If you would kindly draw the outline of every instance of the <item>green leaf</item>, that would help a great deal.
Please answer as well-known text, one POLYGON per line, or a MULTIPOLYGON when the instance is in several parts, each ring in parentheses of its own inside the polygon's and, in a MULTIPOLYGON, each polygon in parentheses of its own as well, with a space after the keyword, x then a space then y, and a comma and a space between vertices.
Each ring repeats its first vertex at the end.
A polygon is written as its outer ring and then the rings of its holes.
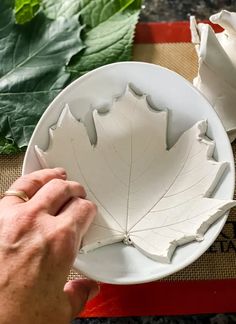
POLYGON ((102 22, 107 20, 115 13, 123 11, 127 8, 134 9, 140 9, 142 0, 42 0, 42 7, 48 18, 55 19, 60 16, 63 16, 68 18, 79 12, 81 16, 82 22, 90 29, 95 27, 102 22))
POLYGON ((47 17, 51 19, 55 19, 62 16, 67 18, 71 17, 79 12, 79 4, 80 0, 42 0, 42 6, 43 10, 47 16, 47 17))
MULTIPOLYGON (((0 3, 0 112, 0 136, 6 139, 14 142, 21 148, 27 145, 36 124, 47 106, 66 84, 69 78, 69 74, 65 68, 72 56, 85 47, 80 40, 81 27, 78 20, 78 15, 68 19, 61 17, 54 21, 47 19, 41 12, 29 23, 23 26, 15 25, 12 9, 12 4, 10 0, 1 0, 0 3)), ((4 146, 0 144, 1 150, 5 151, 4 146)))
POLYGON ((79 0, 79 8, 81 16, 82 21, 86 26, 87 28, 91 29, 108 20, 114 15, 120 12, 124 12, 126 10, 139 10, 141 7, 141 0, 85 0, 79 0))
POLYGON ((102 65, 112 63, 119 61, 124 61, 131 60, 131 55, 134 31, 137 22, 142 0, 42 0, 44 10, 48 17, 53 18, 60 16, 70 17, 79 11, 80 15, 81 21, 85 26, 84 40, 86 48, 83 52, 73 57, 69 65, 68 70, 71 74, 71 79, 75 79, 85 73, 102 65))
POLYGON ((32 20, 32 19, 37 13, 40 7, 40 0, 15 0, 15 18, 17 23, 19 24, 23 24, 32 20))
POLYGON ((86 49, 84 51, 81 55, 77 55, 73 57, 68 67, 68 70, 71 74, 73 79, 91 70, 106 64, 108 64, 119 61, 126 61, 131 60, 132 48, 134 29, 138 19, 138 11, 127 11, 119 12, 100 24, 96 27, 87 32, 87 36, 85 40, 86 49))
POLYGON ((8 154, 6 155, 14 154, 18 153, 22 151, 22 149, 19 149, 18 146, 11 141, 10 140, 6 140, 6 139, 0 136, 0 154, 8 154))
POLYGON ((77 55, 73 57, 69 65, 68 70, 71 74, 73 79, 91 70, 101 66, 119 61, 126 61, 131 60, 132 48, 134 32, 141 6, 141 0, 82 0, 80 3, 80 11, 82 22, 87 25, 85 41, 86 48, 82 55, 77 55))

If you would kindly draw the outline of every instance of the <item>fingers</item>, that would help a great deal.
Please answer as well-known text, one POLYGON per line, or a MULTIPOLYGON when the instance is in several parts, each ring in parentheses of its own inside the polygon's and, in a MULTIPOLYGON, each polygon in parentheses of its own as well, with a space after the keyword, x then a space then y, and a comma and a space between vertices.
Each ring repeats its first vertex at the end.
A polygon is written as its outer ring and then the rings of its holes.
POLYGON ((93 220, 97 212, 97 208, 95 204, 88 200, 77 198, 73 198, 65 205, 57 217, 57 221, 61 224, 63 223, 66 227, 68 226, 72 226, 76 225, 77 231, 79 235, 79 237, 80 241, 87 231, 93 220))
POLYGON ((79 183, 72 181, 65 181, 61 179, 53 179, 38 190, 31 200, 31 202, 35 207, 45 211, 50 214, 55 216, 59 211, 71 198, 76 197, 86 198, 86 193, 83 187, 79 183))
MULTIPOLYGON (((30 199, 33 197, 38 190, 51 180, 56 178, 65 180, 66 178, 66 173, 64 169, 60 168, 55 168, 53 169, 45 169, 33 172, 27 175, 25 175, 17 179, 12 185, 9 189, 10 190, 24 191, 29 198, 30 199)), ((25 202, 20 198, 15 196, 7 196, 2 199, 4 203, 9 204, 21 203, 25 202)))
POLYGON ((85 279, 78 279, 67 282, 64 288, 64 291, 67 295, 72 308, 72 319, 82 311, 87 301, 88 301, 95 297, 99 292, 99 287, 97 283, 91 280, 85 279))

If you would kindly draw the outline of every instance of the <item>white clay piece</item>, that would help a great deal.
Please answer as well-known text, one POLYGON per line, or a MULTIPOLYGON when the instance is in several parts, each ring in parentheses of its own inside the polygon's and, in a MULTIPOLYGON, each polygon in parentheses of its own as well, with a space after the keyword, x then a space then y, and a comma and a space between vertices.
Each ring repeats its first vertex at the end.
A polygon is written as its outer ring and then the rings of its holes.
POLYGON ((196 45, 196 49, 199 61, 198 74, 193 83, 206 97, 218 114, 230 138, 231 142, 236 138, 236 13, 224 10, 210 17, 210 21, 215 24, 217 24, 224 28, 224 31, 219 33, 215 33, 210 25, 202 23, 197 24, 194 16, 190 18, 190 26, 192 37, 192 42, 196 45))
POLYGON ((122 241, 127 244, 131 244, 145 255, 160 262, 170 262, 172 254, 177 246, 196 240, 202 240, 204 234, 211 224, 233 206, 236 202, 208 198, 214 189, 227 166, 227 162, 216 162, 212 157, 215 143, 206 137, 207 121, 199 121, 182 135, 171 149, 167 150, 166 143, 167 121, 167 111, 160 111, 154 110, 148 106, 146 96, 137 96, 128 86, 125 94, 114 101, 109 113, 101 114, 96 110, 92 111, 97 135, 97 143, 92 146, 83 122, 75 119, 67 105, 62 112, 56 126, 50 130, 50 143, 48 148, 44 151, 36 146, 36 152, 43 167, 53 167, 60 166, 66 169, 70 180, 78 181, 85 187, 88 198, 98 205, 98 213, 92 225, 84 238, 81 252, 87 252, 106 245, 122 241))

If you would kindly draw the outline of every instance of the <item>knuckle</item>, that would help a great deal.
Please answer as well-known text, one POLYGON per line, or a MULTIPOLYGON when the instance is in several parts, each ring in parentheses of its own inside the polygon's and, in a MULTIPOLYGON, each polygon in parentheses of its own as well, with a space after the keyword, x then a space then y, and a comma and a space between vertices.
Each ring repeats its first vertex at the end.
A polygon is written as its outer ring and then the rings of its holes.
POLYGON ((51 231, 51 232, 49 231, 46 235, 46 239, 47 245, 51 246, 52 245, 59 239, 61 239, 61 234, 58 230, 56 231, 51 231))
POLYGON ((68 192, 70 190, 69 185, 70 184, 66 181, 61 179, 55 178, 56 179, 52 179, 50 182, 52 186, 56 188, 61 188, 63 191, 68 192))
POLYGON ((62 225, 58 226, 55 232, 55 235, 58 237, 62 237, 60 238, 70 236, 73 234, 73 227, 68 225, 69 224, 60 224, 62 225))
POLYGON ((46 244, 48 247, 53 246, 54 246, 55 242, 60 241, 60 242, 63 241, 63 236, 64 238, 62 231, 56 230, 54 231, 48 231, 45 236, 45 240, 46 244))
POLYGON ((80 206, 82 210, 85 214, 95 214, 97 210, 97 206, 91 201, 83 199, 83 200, 80 201, 80 206))
POLYGON ((53 245, 58 236, 58 233, 56 232, 50 231, 46 233, 45 238, 46 245, 49 246, 53 245))
POLYGON ((18 207, 22 207, 17 210, 17 212, 15 218, 16 219, 18 224, 17 226, 20 226, 20 224, 25 226, 26 231, 30 231, 34 227, 37 222, 37 220, 42 213, 42 211, 40 207, 36 205, 32 205, 31 204, 27 205, 23 205, 18 207))
POLYGON ((38 235, 33 238, 35 239, 32 239, 32 243, 28 253, 30 258, 30 253, 32 257, 35 258, 35 256, 40 255, 41 255, 45 254, 46 250, 46 243, 44 239, 43 239, 38 235))
POLYGON ((79 183, 74 181, 70 181, 71 188, 74 194, 79 196, 86 197, 86 192, 84 187, 79 183))
POLYGON ((24 185, 29 185, 35 188, 36 186, 36 188, 41 186, 42 184, 42 180, 41 182, 40 178, 34 177, 30 174, 22 176, 19 180, 19 183, 26 184, 24 185))
POLYGON ((85 196, 86 194, 86 192, 84 187, 79 183, 77 183, 78 191, 82 192, 85 196))
POLYGON ((51 180, 50 179, 50 183, 56 186, 65 186, 67 182, 61 179, 55 178, 51 180))
POLYGON ((59 248, 61 252, 61 250, 66 249, 65 253, 69 254, 68 253, 68 247, 72 247, 71 248, 69 248, 69 252, 73 247, 75 243, 76 239, 76 231, 75 227, 67 224, 62 224, 59 226, 53 231, 47 235, 47 245, 50 247, 59 248))
POLYGON ((35 219, 39 217, 43 212, 44 214, 44 209, 42 203, 40 202, 32 204, 27 202, 27 204, 25 210, 24 216, 29 219, 35 219))

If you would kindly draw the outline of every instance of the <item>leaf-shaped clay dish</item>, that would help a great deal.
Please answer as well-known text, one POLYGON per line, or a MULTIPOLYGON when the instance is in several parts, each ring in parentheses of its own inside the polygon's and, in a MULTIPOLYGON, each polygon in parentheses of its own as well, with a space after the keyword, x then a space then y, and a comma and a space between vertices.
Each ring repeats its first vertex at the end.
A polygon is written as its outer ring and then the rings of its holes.
POLYGON ((161 262, 170 262, 172 254, 177 246, 195 240, 203 240, 203 235, 210 225, 236 203, 230 200, 221 200, 209 198, 228 163, 214 161, 213 157, 214 143, 205 136, 207 125, 206 121, 200 121, 182 135, 174 146, 168 151, 166 145, 167 119, 167 111, 152 110, 147 103, 146 96, 136 96, 128 86, 125 94, 114 101, 110 111, 103 115, 94 109, 93 115, 97 136, 96 146, 91 144, 84 124, 73 117, 68 106, 64 108, 55 128, 50 130, 50 145, 45 152, 36 147, 37 153, 42 165, 46 167, 63 166, 68 172, 69 178, 79 181, 85 188, 89 198, 98 205, 98 213, 93 224, 84 238, 81 252, 87 252, 102 246, 122 241, 126 244, 131 244, 148 257, 161 262))
POLYGON ((209 24, 205 24, 201 23, 197 24, 195 18, 191 16, 190 25, 192 37, 192 41, 196 46, 199 62, 198 74, 192 83, 204 94, 218 114, 230 138, 231 142, 236 138, 236 109, 235 105, 236 99, 236 12, 230 12, 223 10, 220 12, 213 15, 209 18, 212 23, 217 24, 224 28, 223 32, 215 34, 212 28, 209 24))

